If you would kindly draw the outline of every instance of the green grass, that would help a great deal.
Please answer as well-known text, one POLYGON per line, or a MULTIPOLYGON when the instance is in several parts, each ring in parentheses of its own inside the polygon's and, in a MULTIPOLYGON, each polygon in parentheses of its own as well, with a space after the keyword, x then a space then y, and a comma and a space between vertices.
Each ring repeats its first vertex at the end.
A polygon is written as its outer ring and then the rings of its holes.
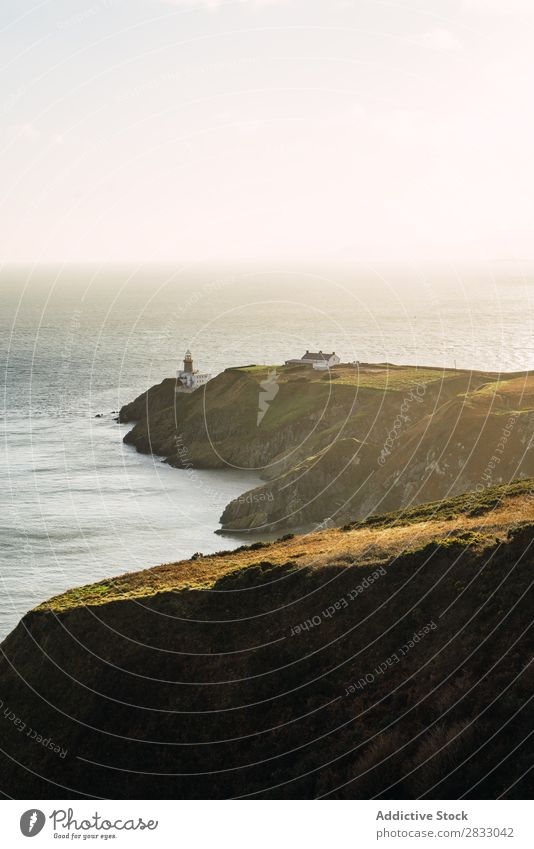
POLYGON ((297 421, 308 415, 321 412, 328 402, 330 388, 324 384, 319 386, 311 382, 299 385, 299 392, 295 391, 289 382, 282 384, 278 393, 271 403, 260 425, 260 430, 272 431, 288 424, 293 421, 297 421))
POLYGON ((276 370, 280 384, 295 382, 313 384, 332 384, 338 386, 348 386, 362 389, 399 391, 408 390, 418 385, 437 383, 458 375, 456 371, 433 368, 406 366, 376 366, 356 367, 341 364, 326 372, 314 369, 310 366, 256 365, 249 365, 227 369, 226 370, 251 375, 256 380, 262 379, 271 371, 276 370))
POLYGON ((534 479, 529 479, 506 485, 500 485, 488 488, 481 492, 469 492, 447 500, 426 503, 406 510, 402 510, 376 516, 372 516, 365 520, 347 525, 342 530, 356 529, 362 527, 387 527, 395 525, 406 525, 428 520, 440 520, 457 519, 460 515, 473 516, 482 515, 496 508, 508 498, 532 493, 534 498, 534 479))
POLYGON ((365 369, 359 370, 355 367, 352 373, 343 371, 336 380, 336 384, 354 386, 360 388, 385 390, 389 389, 395 391, 408 390, 416 386, 440 382, 456 375, 455 371, 441 371, 433 369, 408 367, 396 369, 385 369, 367 374, 365 369))
POLYGON ((496 544, 496 540, 494 535, 485 534, 478 532, 467 531, 444 536, 437 537, 427 542, 423 546, 415 547, 406 553, 415 554, 431 555, 440 549, 444 551, 455 551, 460 553, 467 548, 485 548, 496 544))
POLYGON ((245 373, 249 373, 253 375, 257 375, 259 373, 271 371, 273 370, 280 371, 283 369, 283 365, 245 365, 247 366, 233 367, 226 369, 227 372, 231 371, 235 371, 245 373))
POLYGON ((506 385, 510 381, 506 379, 504 380, 499 380, 485 384, 470 394, 483 395, 493 395, 498 393, 500 389, 506 385))

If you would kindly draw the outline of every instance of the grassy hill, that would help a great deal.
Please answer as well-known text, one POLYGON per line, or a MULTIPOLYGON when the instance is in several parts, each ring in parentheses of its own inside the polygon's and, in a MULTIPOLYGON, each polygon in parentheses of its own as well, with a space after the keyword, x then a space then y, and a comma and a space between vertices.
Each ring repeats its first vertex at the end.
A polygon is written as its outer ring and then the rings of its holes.
POLYGON ((317 532, 162 566, 76 589, 48 601, 27 615, 2 645, 0 690, 3 706, 0 769, 15 798, 99 797, 210 798, 230 797, 333 798, 527 798, 533 793, 532 692, 533 680, 532 581, 534 526, 534 481, 529 480, 317 532), (29 728, 61 748, 59 753, 24 732, 29 728))
POLYGON ((171 465, 207 468, 237 468, 255 470, 266 482, 228 504, 221 518, 224 531, 281 532, 289 530, 309 530, 326 523, 340 526, 354 517, 360 518, 503 483, 534 476, 534 453, 530 445, 534 429, 534 378, 528 373, 501 374, 378 364, 340 365, 325 373, 297 366, 248 366, 226 370, 193 395, 176 395, 170 378, 121 410, 120 421, 136 423, 124 440, 138 449, 163 455, 171 465))

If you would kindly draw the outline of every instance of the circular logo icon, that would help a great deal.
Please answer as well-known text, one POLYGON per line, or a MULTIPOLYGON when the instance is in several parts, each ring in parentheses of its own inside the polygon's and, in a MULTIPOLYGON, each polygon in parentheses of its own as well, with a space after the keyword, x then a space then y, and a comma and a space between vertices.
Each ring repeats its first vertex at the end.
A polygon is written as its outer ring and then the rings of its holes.
POLYGON ((23 813, 20 819, 20 828, 23 835, 27 837, 32 837, 36 835, 41 831, 45 824, 46 819, 45 815, 41 810, 35 809, 30 809, 23 813))

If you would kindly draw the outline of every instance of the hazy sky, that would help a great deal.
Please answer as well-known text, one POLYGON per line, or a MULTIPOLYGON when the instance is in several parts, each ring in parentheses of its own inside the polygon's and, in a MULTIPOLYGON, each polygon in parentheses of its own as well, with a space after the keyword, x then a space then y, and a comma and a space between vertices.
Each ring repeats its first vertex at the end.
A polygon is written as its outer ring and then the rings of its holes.
POLYGON ((486 260, 534 257, 534 49, 534 0, 228 0, 2 0, 0 12, 0 209, 0 260, 329 260, 422 259, 486 260))

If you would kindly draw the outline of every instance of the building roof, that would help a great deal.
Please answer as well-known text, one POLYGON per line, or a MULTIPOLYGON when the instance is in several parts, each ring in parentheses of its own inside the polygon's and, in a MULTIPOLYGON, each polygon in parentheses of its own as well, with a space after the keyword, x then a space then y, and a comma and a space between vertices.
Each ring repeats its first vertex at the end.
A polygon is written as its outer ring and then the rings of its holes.
POLYGON ((331 357, 335 356, 335 352, 329 353, 325 353, 321 351, 316 353, 307 351, 301 358, 303 360, 328 361, 331 357))

